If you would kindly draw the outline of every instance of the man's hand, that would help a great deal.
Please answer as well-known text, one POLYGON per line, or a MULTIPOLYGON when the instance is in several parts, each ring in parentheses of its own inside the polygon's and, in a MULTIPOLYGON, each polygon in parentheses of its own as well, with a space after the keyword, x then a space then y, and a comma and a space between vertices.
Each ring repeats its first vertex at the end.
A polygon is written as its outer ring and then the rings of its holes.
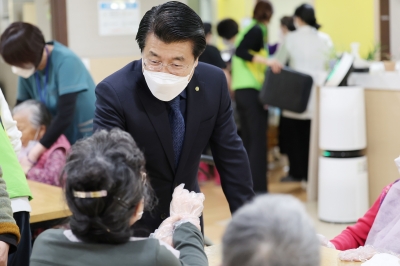
POLYGON ((9 249, 9 244, 2 241, 0 241, 0 266, 7 266, 8 257, 9 249))

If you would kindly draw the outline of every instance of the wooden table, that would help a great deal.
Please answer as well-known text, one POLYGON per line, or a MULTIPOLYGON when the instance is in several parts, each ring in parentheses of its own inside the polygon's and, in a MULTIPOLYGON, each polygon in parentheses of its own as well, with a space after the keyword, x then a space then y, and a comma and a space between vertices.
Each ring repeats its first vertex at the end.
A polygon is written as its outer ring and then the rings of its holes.
POLYGON ((330 249, 323 247, 321 249, 321 266, 358 266, 362 264, 361 262, 345 262, 341 261, 338 259, 338 255, 339 251, 332 249, 330 249))
MULTIPOLYGON (((321 266, 358 266, 362 264, 358 262, 357 263, 353 262, 343 262, 338 259, 338 255, 339 251, 322 247, 321 250, 321 266)), ((209 266, 220 266, 221 264, 221 247, 220 245, 216 245, 214 246, 206 247, 205 250, 207 256, 209 261, 209 266)))
POLYGON ((35 223, 58 219, 67 217, 71 215, 71 213, 68 208, 65 202, 63 192, 61 188, 29 180, 28 179, 28 184, 32 192, 33 198, 30 203, 32 208, 32 212, 30 214, 30 224, 35 223))

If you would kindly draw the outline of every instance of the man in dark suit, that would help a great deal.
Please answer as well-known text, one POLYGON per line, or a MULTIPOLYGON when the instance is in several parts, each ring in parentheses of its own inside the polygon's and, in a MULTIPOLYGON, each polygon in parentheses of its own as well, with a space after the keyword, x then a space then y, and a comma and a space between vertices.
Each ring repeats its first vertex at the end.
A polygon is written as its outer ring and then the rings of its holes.
MULTIPOLYGON (((197 61, 206 46, 202 21, 194 11, 184 4, 172 1, 153 8, 145 14, 140 24, 136 39, 142 52, 142 60, 134 61, 101 82, 96 89, 97 98, 94 125, 94 130, 120 128, 130 133, 144 153, 147 162, 146 167, 151 184, 158 199, 158 204, 152 212, 145 212, 141 223, 137 223, 142 229, 146 227, 147 231, 141 235, 153 232, 165 218, 169 217, 169 208, 174 188, 182 182, 189 191, 200 191, 197 181, 197 173, 201 154, 205 146, 210 143, 216 165, 221 177, 222 188, 228 200, 231 212, 236 210, 254 195, 250 169, 247 154, 236 131, 226 79, 221 69, 197 61)), ((139 228, 135 224, 136 236, 139 228)))

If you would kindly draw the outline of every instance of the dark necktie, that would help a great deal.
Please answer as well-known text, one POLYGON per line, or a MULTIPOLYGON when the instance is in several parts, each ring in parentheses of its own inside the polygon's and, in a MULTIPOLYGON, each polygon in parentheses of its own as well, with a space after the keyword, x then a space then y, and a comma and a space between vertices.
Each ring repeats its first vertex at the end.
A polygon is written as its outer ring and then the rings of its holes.
POLYGON ((172 137, 172 141, 174 153, 175 165, 175 169, 177 168, 179 161, 182 149, 184 139, 185 131, 185 121, 180 109, 180 97, 178 94, 178 96, 169 102, 168 102, 171 108, 169 115, 169 119, 171 128, 172 137))

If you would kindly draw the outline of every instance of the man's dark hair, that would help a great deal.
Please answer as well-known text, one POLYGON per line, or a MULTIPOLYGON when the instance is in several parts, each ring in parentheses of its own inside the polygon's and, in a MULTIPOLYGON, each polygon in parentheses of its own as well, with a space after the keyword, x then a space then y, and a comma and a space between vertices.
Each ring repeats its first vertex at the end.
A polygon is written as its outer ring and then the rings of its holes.
POLYGON ((228 40, 232 38, 236 35, 237 35, 239 31, 239 27, 236 21, 232 19, 228 18, 223 20, 218 23, 217 28, 218 35, 223 38, 228 40))
POLYGON ((290 31, 295 31, 296 29, 294 25, 294 21, 293 17, 289 16, 286 16, 282 17, 280 21, 281 25, 285 27, 290 31))
POLYGON ((11 65, 21 67, 29 63, 33 64, 35 68, 39 65, 42 58, 43 52, 45 45, 45 40, 43 35, 39 28, 31 24, 23 22, 14 22, 5 30, 0 39, 0 52, 5 62, 11 65))
POLYGON ((171 1, 152 8, 151 10, 147 11, 140 23, 136 39, 136 40, 142 52, 146 44, 147 35, 152 33, 164 43, 168 43, 191 41, 193 44, 193 54, 196 60, 199 57, 206 47, 206 43, 202 19, 189 7, 181 2, 171 1))

